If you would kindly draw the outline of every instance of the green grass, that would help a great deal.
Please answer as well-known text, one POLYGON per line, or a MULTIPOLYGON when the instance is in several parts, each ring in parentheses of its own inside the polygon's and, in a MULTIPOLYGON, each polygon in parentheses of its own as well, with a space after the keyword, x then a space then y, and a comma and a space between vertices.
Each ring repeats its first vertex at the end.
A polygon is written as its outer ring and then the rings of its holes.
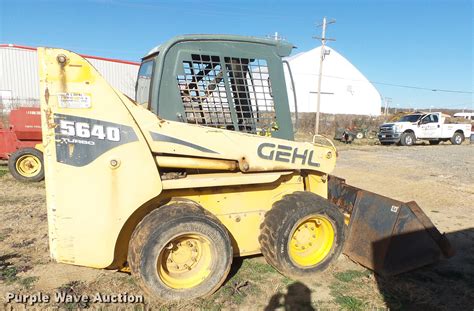
POLYGON ((367 305, 368 304, 359 299, 351 296, 345 295, 339 295, 335 298, 335 302, 344 310, 349 310, 353 311, 364 310, 367 305))
POLYGON ((249 271, 250 273, 261 274, 275 273, 276 274, 278 273, 273 267, 268 264, 255 261, 256 260, 249 259, 244 261, 241 268, 241 269, 245 269, 249 271))
POLYGON ((370 275, 372 273, 368 270, 363 271, 351 270, 346 270, 348 271, 339 272, 334 275, 335 278, 340 281, 345 282, 350 282, 356 279, 370 275))
POLYGON ((294 280, 284 276, 283 277, 281 281, 285 286, 286 287, 295 282, 294 280))
POLYGON ((1 177, 7 174, 8 172, 8 168, 5 166, 1 166, 0 164, 0 177, 1 177))
POLYGON ((32 288, 34 283, 40 278, 33 276, 32 277, 28 277, 20 279, 18 282, 20 285, 26 289, 30 289, 32 288))
POLYGON ((334 274, 335 281, 330 285, 330 294, 334 297, 334 301, 341 309, 346 310, 364 310, 368 307, 368 303, 359 297, 356 297, 352 295, 348 295, 348 293, 353 293, 355 288, 358 288, 363 285, 362 278, 370 275, 372 273, 368 270, 361 271, 353 270, 345 270, 347 271, 338 272, 334 274))
POLYGON ((7 284, 11 284, 19 279, 17 275, 18 271, 16 267, 12 266, 7 266, 0 270, 0 280, 4 280, 7 284))

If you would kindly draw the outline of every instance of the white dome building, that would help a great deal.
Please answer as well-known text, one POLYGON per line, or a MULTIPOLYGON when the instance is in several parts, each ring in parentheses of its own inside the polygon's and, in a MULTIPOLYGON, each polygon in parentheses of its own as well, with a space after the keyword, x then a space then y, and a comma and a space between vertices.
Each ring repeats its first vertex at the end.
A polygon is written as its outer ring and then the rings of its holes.
MULTIPOLYGON (((321 87, 321 93, 320 112, 331 114, 345 114, 368 115, 376 116, 381 114, 381 97, 379 93, 366 77, 353 65, 346 59, 332 48, 325 46, 326 52, 323 67, 323 75, 321 87)), ((298 105, 298 112, 316 112, 317 100, 317 90, 319 70, 319 64, 321 47, 317 47, 307 52, 300 53, 290 57, 286 58, 290 65, 294 80, 298 105)), ((293 90, 287 70, 285 68, 288 92, 291 110, 294 111, 293 90)))

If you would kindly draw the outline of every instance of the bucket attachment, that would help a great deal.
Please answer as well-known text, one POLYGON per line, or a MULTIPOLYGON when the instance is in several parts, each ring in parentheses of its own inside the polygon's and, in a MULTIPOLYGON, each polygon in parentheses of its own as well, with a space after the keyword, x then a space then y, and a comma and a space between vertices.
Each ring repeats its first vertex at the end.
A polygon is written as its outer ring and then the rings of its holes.
POLYGON ((334 176, 329 176, 329 191, 328 196, 329 200, 337 205, 346 213, 350 214, 350 221, 344 249, 344 253, 353 260, 381 275, 388 276, 412 270, 437 261, 443 257, 450 257, 454 255, 454 251, 445 235, 441 234, 430 220, 415 202, 405 203, 345 184, 345 180, 334 176))

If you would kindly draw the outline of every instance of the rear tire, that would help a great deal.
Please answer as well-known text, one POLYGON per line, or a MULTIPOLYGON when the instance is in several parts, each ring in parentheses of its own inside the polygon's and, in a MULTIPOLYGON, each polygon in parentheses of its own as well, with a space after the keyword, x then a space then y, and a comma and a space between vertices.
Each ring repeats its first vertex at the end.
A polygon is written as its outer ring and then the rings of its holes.
POLYGON ((416 139, 414 134, 409 132, 407 133, 403 133, 400 138, 400 144, 403 146, 412 146, 415 142, 416 139))
POLYGON ((38 182, 44 179, 44 171, 43 154, 40 150, 33 148, 24 148, 18 150, 11 155, 8 160, 8 167, 10 172, 14 178, 20 181, 25 182, 38 182))
POLYGON ((459 145, 463 143, 464 139, 464 135, 462 133, 456 132, 455 132, 450 140, 453 145, 459 145))
POLYGON ((262 253, 269 264, 286 276, 296 278, 310 276, 327 268, 341 253, 345 237, 345 230, 344 217, 338 207, 325 199, 311 192, 295 192, 274 203, 272 209, 265 214, 265 219, 261 226, 261 232, 259 239, 262 253))
POLYGON ((226 278, 230 270, 233 256, 231 241, 227 231, 220 221, 193 202, 182 201, 173 203, 159 208, 151 212, 138 224, 132 235, 129 245, 128 260, 132 273, 146 292, 161 301, 177 301, 209 296, 219 288, 226 278))

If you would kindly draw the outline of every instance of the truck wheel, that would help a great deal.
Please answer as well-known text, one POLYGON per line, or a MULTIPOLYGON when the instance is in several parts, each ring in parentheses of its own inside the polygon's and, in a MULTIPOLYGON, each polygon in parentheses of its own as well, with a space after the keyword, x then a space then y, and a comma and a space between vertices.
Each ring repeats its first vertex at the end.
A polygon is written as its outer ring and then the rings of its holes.
POLYGON ((9 158, 8 163, 9 170, 13 177, 18 180, 24 182, 38 182, 44 179, 44 171, 43 154, 40 150, 33 148, 24 148, 18 150, 12 154, 9 158))
POLYGON ((457 145, 461 145, 464 140, 464 135, 462 133, 456 132, 455 132, 450 140, 452 144, 457 145))
POLYGON ((364 134, 361 132, 357 132, 356 137, 357 139, 361 139, 364 138, 364 134))
POLYGON ((403 146, 410 146, 414 144, 416 139, 414 134, 409 132, 407 133, 403 133, 400 138, 400 144, 403 146))
POLYGON ((224 281, 230 270, 233 254, 231 240, 225 227, 220 223, 218 219, 208 213, 204 209, 193 202, 182 201, 170 204, 154 210, 141 221, 133 232, 129 245, 128 260, 132 273, 144 290, 149 294, 162 301, 168 301, 187 300, 210 295, 218 289, 224 281))
POLYGON ((325 199, 311 192, 295 192, 274 203, 272 209, 266 213, 264 221, 261 225, 261 233, 259 237, 262 252, 267 262, 284 275, 296 278, 310 275, 325 269, 340 255, 345 238, 345 230, 344 217, 338 207, 325 199))
POLYGON ((429 140, 429 144, 432 145, 437 145, 442 141, 438 140, 429 140))

